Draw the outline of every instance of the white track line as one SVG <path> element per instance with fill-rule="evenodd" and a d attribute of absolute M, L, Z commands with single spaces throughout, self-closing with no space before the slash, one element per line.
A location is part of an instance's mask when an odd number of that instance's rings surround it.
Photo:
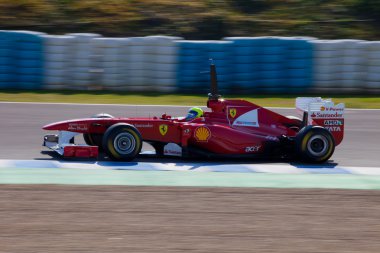
<path fill-rule="evenodd" d="M 92 170 L 96 169 L 117 170 L 140 171 L 183 171 L 206 172 L 217 172 L 222 173 L 226 172 L 241 173 L 259 173 L 282 174 L 343 174 L 363 175 L 380 176 L 380 168 L 372 167 L 345 167 L 341 166 L 331 167 L 323 167 L 315 165 L 311 166 L 305 166 L 299 165 L 295 166 L 288 164 L 230 164 L 208 163 L 188 163 L 184 162 L 174 163 L 156 163 L 140 162 L 136 163 L 130 162 L 95 162 L 78 162 L 56 161 L 26 160 L 0 160 L 0 169 L 22 168 L 23 169 L 85 169 Z"/>

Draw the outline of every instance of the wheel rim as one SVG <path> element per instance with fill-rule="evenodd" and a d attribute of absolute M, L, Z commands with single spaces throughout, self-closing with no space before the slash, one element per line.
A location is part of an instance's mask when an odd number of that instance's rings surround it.
<path fill-rule="evenodd" d="M 308 151 L 314 156 L 320 157 L 321 156 L 325 155 L 328 149 L 329 144 L 327 139 L 325 136 L 321 135 L 315 135 L 310 138 L 307 145 Z"/>
<path fill-rule="evenodd" d="M 121 133 L 117 135 L 114 140 L 114 147 L 116 151 L 120 154 L 125 155 L 127 155 L 133 152 L 136 146 L 136 141 L 133 135 L 129 133 Z"/>

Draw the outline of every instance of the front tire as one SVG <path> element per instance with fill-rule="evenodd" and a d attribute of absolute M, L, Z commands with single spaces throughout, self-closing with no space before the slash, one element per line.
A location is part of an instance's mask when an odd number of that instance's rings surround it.
<path fill-rule="evenodd" d="M 93 133 L 93 134 L 88 133 L 84 133 L 83 136 L 83 138 L 86 144 L 90 146 L 98 146 L 99 150 L 102 151 L 102 146 L 103 134 L 97 134 Z M 94 115 L 90 118 L 113 118 L 113 116 L 109 114 L 105 113 L 100 113 L 95 115 Z"/>
<path fill-rule="evenodd" d="M 307 126 L 298 133 L 296 137 L 296 148 L 297 154 L 302 161 L 313 163 L 322 163 L 327 161 L 331 157 L 334 152 L 335 148 L 335 142 L 333 137 L 331 133 L 326 129 L 322 127 L 318 126 Z"/>
<path fill-rule="evenodd" d="M 140 152 L 142 147 L 142 139 L 141 135 L 137 129 L 133 126 L 128 124 L 123 123 L 119 123 L 114 125 L 107 129 L 103 137 L 103 150 L 111 159 L 115 160 L 126 161 L 130 161 L 134 159 Z"/>

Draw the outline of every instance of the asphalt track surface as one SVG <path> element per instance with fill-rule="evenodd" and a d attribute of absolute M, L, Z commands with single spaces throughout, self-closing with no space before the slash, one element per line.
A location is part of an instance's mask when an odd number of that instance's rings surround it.
<path fill-rule="evenodd" d="M 186 187 L 82 186 L 57 185 L 0 185 L 0 252 L 192 252 L 374 252 L 380 252 L 380 192 L 365 190 L 293 189 Z M 165 112 L 174 115 L 185 115 L 187 107 L 165 107 L 89 105 L 51 105 L 0 103 L 0 159 L 53 159 L 41 151 L 42 136 L 46 133 L 40 129 L 45 124 L 60 120 L 85 117 L 101 112 L 107 112 L 116 116 L 154 116 Z M 346 115 L 346 129 L 344 143 L 338 147 L 331 162 L 344 166 L 368 166 L 379 167 L 380 110 L 347 110 Z M 295 115 L 294 110 L 274 109 L 285 115 Z"/>
<path fill-rule="evenodd" d="M 40 104 L 18 103 L 0 103 L 0 117 L 1 121 L 0 142 L 0 159 L 51 159 L 51 157 L 45 153 L 41 153 L 45 148 L 41 147 L 43 135 L 50 132 L 45 132 L 40 128 L 45 124 L 68 119 L 88 117 L 98 113 L 104 112 L 119 117 L 148 117 L 159 116 L 164 113 L 175 116 L 180 116 L 185 115 L 189 107 L 161 106 L 97 105 L 59 104 Z M 345 136 L 341 145 L 337 147 L 330 163 L 342 166 L 353 166 L 376 167 L 380 166 L 380 110 L 351 110 L 347 109 L 345 113 Z M 297 115 L 294 109 L 272 109 L 284 115 Z M 158 162 L 160 160 L 149 160 Z"/>

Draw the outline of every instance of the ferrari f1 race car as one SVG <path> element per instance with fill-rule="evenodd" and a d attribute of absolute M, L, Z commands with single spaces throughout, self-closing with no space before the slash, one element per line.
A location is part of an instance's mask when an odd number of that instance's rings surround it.
<path fill-rule="evenodd" d="M 321 163 L 326 161 L 333 155 L 335 147 L 342 142 L 344 130 L 344 104 L 335 104 L 330 100 L 317 97 L 302 97 L 296 99 L 296 109 L 302 115 L 302 119 L 290 116 L 284 116 L 247 101 L 223 99 L 218 93 L 215 65 L 210 64 L 211 90 L 206 106 L 211 110 L 203 114 L 203 116 L 189 121 L 184 118 L 174 117 L 164 114 L 160 117 L 140 118 L 117 118 L 107 114 L 99 114 L 94 117 L 57 122 L 44 126 L 44 130 L 58 131 L 58 134 L 50 134 L 45 136 L 43 145 L 55 151 L 63 157 L 80 157 L 97 158 L 100 150 L 112 160 L 127 161 L 132 161 L 141 151 L 143 141 L 149 143 L 156 149 L 156 155 L 165 156 L 196 157 L 252 157 L 263 156 L 295 159 L 313 163 Z M 86 144 L 74 144 L 74 136 L 82 134 Z"/>

